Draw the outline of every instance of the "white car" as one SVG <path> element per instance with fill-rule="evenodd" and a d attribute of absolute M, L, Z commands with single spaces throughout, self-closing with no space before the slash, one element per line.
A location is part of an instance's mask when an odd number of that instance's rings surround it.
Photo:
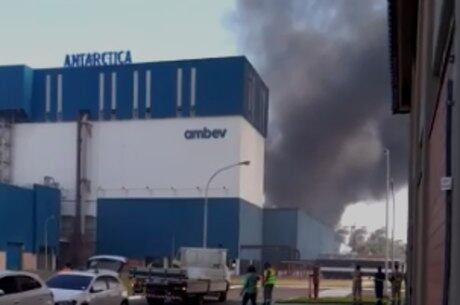
<path fill-rule="evenodd" d="M 54 303 L 52 294 L 45 284 L 37 275 L 25 272 L 0 271 L 0 305 L 53 305 Z"/>
<path fill-rule="evenodd" d="M 55 305 L 128 305 L 128 293 L 119 278 L 118 273 L 106 270 L 90 270 L 88 271 L 70 271 L 62 272 L 54 276 L 47 281 L 48 286 L 54 295 Z"/>

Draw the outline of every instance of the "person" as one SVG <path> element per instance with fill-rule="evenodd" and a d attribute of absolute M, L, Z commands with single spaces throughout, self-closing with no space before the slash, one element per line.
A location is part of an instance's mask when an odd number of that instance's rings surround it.
<path fill-rule="evenodd" d="M 271 266 L 268 262 L 264 264 L 263 285 L 264 296 L 263 300 L 263 304 L 266 305 L 271 305 L 274 287 L 276 283 L 276 272 Z"/>
<path fill-rule="evenodd" d="M 392 295 L 392 300 L 394 304 L 401 304 L 401 289 L 402 283 L 404 279 L 404 275 L 403 273 L 399 271 L 399 264 L 395 263 L 395 270 L 391 276 L 390 278 Z"/>
<path fill-rule="evenodd" d="M 60 271 L 61 272 L 65 272 L 72 271 L 72 264 L 69 262 L 68 261 Z"/>
<path fill-rule="evenodd" d="M 361 266 L 359 265 L 357 265 L 353 274 L 353 284 L 352 293 L 354 302 L 360 301 L 359 302 L 363 301 L 362 300 L 362 277 Z"/>
<path fill-rule="evenodd" d="M 318 299 L 319 295 L 320 276 L 320 267 L 316 265 L 313 268 L 312 280 L 313 282 L 313 295 L 314 299 Z"/>
<path fill-rule="evenodd" d="M 375 290 L 375 295 L 377 300 L 377 304 L 382 304 L 383 298 L 383 292 L 385 279 L 385 275 L 382 271 L 382 267 L 380 265 L 378 268 L 377 274 L 376 272 L 374 276 Z"/>
<path fill-rule="evenodd" d="M 243 287 L 241 291 L 242 299 L 242 304 L 245 305 L 250 301 L 252 305 L 256 305 L 257 295 L 257 284 L 260 278 L 259 277 L 256 272 L 256 270 L 255 266 L 251 265 L 247 268 L 247 272 L 243 278 Z"/>

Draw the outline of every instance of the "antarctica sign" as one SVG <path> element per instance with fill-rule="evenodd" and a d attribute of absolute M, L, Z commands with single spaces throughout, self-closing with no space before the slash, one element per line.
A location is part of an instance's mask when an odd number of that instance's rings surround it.
<path fill-rule="evenodd" d="M 114 51 L 100 52 L 86 53 L 68 54 L 65 56 L 64 67 L 92 67 L 99 66 L 120 65 L 124 65 L 132 63 L 131 51 L 127 50 L 128 51 Z"/>

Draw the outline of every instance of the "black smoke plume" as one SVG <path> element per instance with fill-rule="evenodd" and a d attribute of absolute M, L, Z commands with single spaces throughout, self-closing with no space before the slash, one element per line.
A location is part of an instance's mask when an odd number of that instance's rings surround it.
<path fill-rule="evenodd" d="M 270 89 L 270 115 L 266 178 L 267 201 L 269 205 L 303 207 L 315 216 L 332 225 L 337 224 L 346 205 L 356 201 L 385 198 L 385 165 L 383 151 L 386 146 L 391 150 L 392 177 L 397 188 L 406 185 L 407 167 L 407 117 L 391 116 L 391 97 L 387 13 L 386 0 L 239 0 L 234 21 L 242 49 L 248 54 Z"/>

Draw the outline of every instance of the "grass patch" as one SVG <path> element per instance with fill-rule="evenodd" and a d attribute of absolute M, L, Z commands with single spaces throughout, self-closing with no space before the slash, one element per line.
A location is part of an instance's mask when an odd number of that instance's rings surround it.
<path fill-rule="evenodd" d="M 352 297 L 326 297 L 315 300 L 304 297 L 299 297 L 297 298 L 293 298 L 282 300 L 278 300 L 277 303 L 284 304 L 328 304 L 332 305 L 347 304 L 376 305 L 376 299 L 371 297 L 363 297 L 363 300 L 360 302 L 354 303 Z M 385 305 L 388 303 L 385 301 L 383 301 L 383 305 Z"/>

